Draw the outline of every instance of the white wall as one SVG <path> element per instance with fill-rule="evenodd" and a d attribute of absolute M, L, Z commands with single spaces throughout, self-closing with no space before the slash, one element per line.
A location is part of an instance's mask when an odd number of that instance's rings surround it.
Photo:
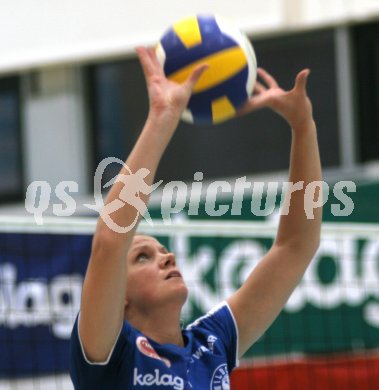
<path fill-rule="evenodd" d="M 63 1 L 51 0 L 2 0 L 0 4 L 0 52 L 0 72 L 58 62 L 74 61 L 103 56 L 128 53 L 138 44 L 155 42 L 168 25 L 178 18 L 197 12 L 209 12 L 223 14 L 235 20 L 240 25 L 254 22 L 257 26 L 270 26 L 278 23 L 280 18 L 280 0 L 251 1 L 241 0 L 191 0 L 187 1 L 169 0 L 67 0 Z"/>
<path fill-rule="evenodd" d="M 8 72 L 51 64 L 80 61 L 124 54 L 132 51 L 136 45 L 156 42 L 163 31 L 175 20 L 188 14 L 203 12 L 217 13 L 230 18 L 241 28 L 258 35 L 266 32 L 331 22 L 343 22 L 358 18 L 379 15 L 379 0 L 219 0 L 92 0 L 1 0 L 0 5 L 0 72 Z"/>
<path fill-rule="evenodd" d="M 339 23 L 356 21 L 379 16 L 379 0 L 303 0 L 303 6 L 304 14 L 303 23 Z"/>
<path fill-rule="evenodd" d="M 53 192 L 60 181 L 73 181 L 78 183 L 77 194 L 88 193 L 89 184 L 88 179 L 88 142 L 86 142 L 86 125 L 84 95 L 82 89 L 81 70 L 75 67 L 59 67 L 42 70 L 23 77 L 24 127 L 24 167 L 26 188 L 32 181 L 46 181 L 51 187 Z"/>

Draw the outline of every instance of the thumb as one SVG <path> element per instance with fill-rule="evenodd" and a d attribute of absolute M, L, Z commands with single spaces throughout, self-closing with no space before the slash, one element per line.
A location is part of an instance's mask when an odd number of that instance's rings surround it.
<path fill-rule="evenodd" d="M 296 78 L 295 85 L 294 89 L 306 91 L 306 88 L 308 79 L 310 72 L 310 70 L 308 69 L 304 69 L 298 74 Z"/>
<path fill-rule="evenodd" d="M 200 64 L 195 68 L 187 79 L 185 83 L 189 86 L 192 91 L 195 85 L 198 81 L 204 72 L 205 70 L 209 68 L 209 65 L 207 64 Z"/>

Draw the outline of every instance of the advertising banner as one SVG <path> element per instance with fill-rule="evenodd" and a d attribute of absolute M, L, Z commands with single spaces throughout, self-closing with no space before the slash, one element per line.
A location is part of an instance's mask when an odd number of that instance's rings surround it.
<path fill-rule="evenodd" d="M 333 224 L 330 211 L 335 200 L 331 198 L 325 208 L 324 233 L 317 254 L 280 315 L 269 329 L 245 355 L 246 359 L 269 359 L 273 357 L 301 355 L 312 356 L 323 354 L 358 352 L 379 349 L 379 230 L 376 224 L 354 224 L 360 219 L 353 213 Z M 35 232 L 30 231 L 8 232 L 5 224 L 0 230 L 0 377 L 7 378 L 54 374 L 68 371 L 69 342 L 72 326 L 79 309 L 83 279 L 90 254 L 92 235 L 95 223 L 85 232 L 68 233 L 69 219 L 61 232 Z M 162 210 L 150 209 L 153 219 L 161 228 L 142 225 L 140 230 L 155 234 L 167 248 L 175 253 L 178 264 L 190 290 L 190 296 L 183 310 L 182 324 L 189 323 L 232 294 L 242 283 L 271 246 L 275 236 L 278 214 L 274 212 L 243 225 L 250 215 L 250 202 L 242 204 L 242 215 L 239 219 L 231 215 L 232 208 L 221 218 L 206 218 L 205 209 L 196 216 L 191 216 L 188 209 L 174 219 L 175 224 L 168 226 L 162 225 Z M 372 203 L 369 211 L 366 203 L 354 193 L 351 197 L 364 216 L 364 222 L 373 222 L 378 215 L 371 194 L 367 199 Z M 366 196 L 375 192 L 366 190 Z"/>
<path fill-rule="evenodd" d="M 22 234 L 2 233 L 0 237 L 0 376 L 11 377 L 64 372 L 68 370 L 69 339 L 73 322 L 79 309 L 82 284 L 91 246 L 91 235 L 43 234 Z M 317 254 L 297 289 L 293 293 L 281 314 L 270 328 L 244 357 L 254 358 L 295 354 L 319 354 L 341 352 L 355 352 L 379 347 L 379 241 L 371 238 L 363 239 L 362 234 L 350 233 L 333 238 L 323 239 Z M 177 261 L 189 287 L 190 295 L 183 311 L 183 324 L 191 322 L 235 291 L 270 247 L 273 238 L 266 237 L 228 236 L 225 232 L 220 236 L 191 235 L 178 231 L 172 235 L 163 235 L 158 237 L 170 250 L 175 252 Z"/>

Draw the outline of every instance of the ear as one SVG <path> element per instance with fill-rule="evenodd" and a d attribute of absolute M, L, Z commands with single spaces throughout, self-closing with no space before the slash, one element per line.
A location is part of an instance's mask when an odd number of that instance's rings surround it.
<path fill-rule="evenodd" d="M 129 308 L 129 301 L 126 299 L 125 298 L 124 305 L 124 320 L 126 320 L 127 312 Z"/>

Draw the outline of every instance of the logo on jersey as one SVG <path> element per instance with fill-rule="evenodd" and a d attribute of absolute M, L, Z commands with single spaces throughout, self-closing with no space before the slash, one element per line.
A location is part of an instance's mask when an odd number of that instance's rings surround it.
<path fill-rule="evenodd" d="M 154 388 L 162 386 L 168 386 L 175 390 L 184 390 L 184 381 L 181 377 L 168 374 L 161 374 L 159 369 L 154 369 L 154 373 L 138 374 L 138 368 L 134 368 L 133 379 L 133 385 L 135 386 L 139 385 L 140 386 L 147 386 L 149 387 L 154 386 Z"/>
<path fill-rule="evenodd" d="M 136 344 L 139 351 L 145 355 L 151 358 L 159 360 L 165 363 L 167 367 L 171 367 L 171 362 L 167 359 L 159 356 L 149 342 L 145 337 L 139 336 L 136 341 Z"/>
<path fill-rule="evenodd" d="M 217 367 L 214 372 L 212 376 L 211 384 L 210 389 L 213 390 L 230 390 L 230 383 L 227 366 L 225 363 Z"/>
<path fill-rule="evenodd" d="M 218 338 L 213 335 L 209 335 L 207 339 L 207 342 L 209 350 L 213 353 L 214 347 L 214 343 L 218 340 L 216 339 Z"/>
<path fill-rule="evenodd" d="M 205 353 L 209 352 L 209 349 L 202 345 L 192 354 L 192 358 L 199 360 L 203 355 Z M 191 359 L 191 363 L 193 360 L 194 359 Z"/>

